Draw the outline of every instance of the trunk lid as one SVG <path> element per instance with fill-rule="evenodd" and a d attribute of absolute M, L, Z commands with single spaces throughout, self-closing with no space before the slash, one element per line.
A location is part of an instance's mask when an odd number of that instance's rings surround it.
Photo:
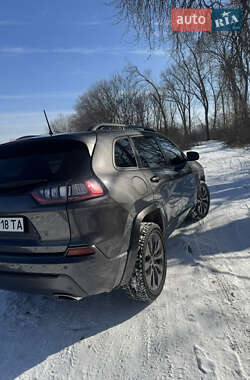
<path fill-rule="evenodd" d="M 62 139 L 47 138 L 18 141 L 0 146 L 0 255 L 15 255 L 64 254 L 71 238 L 71 233 L 68 218 L 66 203 L 42 205 L 37 202 L 32 195 L 33 191 L 41 186 L 63 186 L 82 176 L 86 176 L 90 170 L 90 158 L 87 146 L 83 142 L 69 139 Z"/>

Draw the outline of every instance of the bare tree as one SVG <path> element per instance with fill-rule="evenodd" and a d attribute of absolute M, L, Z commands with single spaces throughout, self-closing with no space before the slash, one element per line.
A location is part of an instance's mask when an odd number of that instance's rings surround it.
<path fill-rule="evenodd" d="M 208 141 L 210 139 L 209 120 L 209 109 L 210 101 L 209 103 L 210 94 L 208 86 L 209 82 L 208 83 L 209 66 L 206 62 L 209 60 L 209 56 L 205 56 L 200 50 L 198 45 L 195 49 L 191 45 L 187 45 L 188 49 L 189 55 L 185 55 L 182 51 L 177 57 L 178 57 L 177 63 L 184 71 L 186 75 L 190 80 L 190 84 L 189 93 L 195 96 L 198 101 L 202 104 L 204 111 L 205 124 L 206 132 L 206 137 Z"/>
<path fill-rule="evenodd" d="M 56 133 L 60 133 L 68 131 L 72 130 L 71 129 L 72 115 L 66 116 L 68 115 L 59 114 L 57 118 L 53 120 L 51 124 L 52 130 Z"/>
<path fill-rule="evenodd" d="M 90 88 L 87 92 L 80 96 L 75 108 L 76 110 L 72 123 L 75 129 L 81 130 L 88 126 L 101 122 L 107 122 L 131 124 L 138 124 L 144 126 L 149 125 L 152 120 L 152 102 L 146 90 L 131 73 L 126 71 L 122 74 L 115 74 L 110 80 L 100 81 Z"/>
<path fill-rule="evenodd" d="M 171 19 L 170 14 L 172 8 L 205 8 L 224 5 L 228 2 L 224 0 L 110 0 L 109 4 L 116 8 L 116 17 L 118 21 L 126 23 L 136 31 L 138 38 L 144 37 L 149 43 L 150 47 L 163 43 L 164 47 L 166 42 L 168 43 L 171 37 L 178 42 L 180 36 L 178 33 L 174 33 L 171 29 L 170 21 Z M 197 39 L 195 34 L 191 35 L 186 33 L 182 33 L 182 39 L 185 37 Z"/>
<path fill-rule="evenodd" d="M 171 97 L 175 99 L 185 129 L 186 127 L 186 111 L 188 114 L 189 126 L 191 126 L 191 107 L 185 108 L 186 100 L 183 94 L 191 94 L 201 103 L 204 110 L 205 126 L 207 138 L 210 138 L 209 119 L 213 112 L 212 127 L 216 125 L 216 120 L 219 114 L 223 114 L 223 125 L 227 125 L 227 120 L 231 119 L 231 123 L 238 132 L 245 134 L 249 123 L 249 76 L 250 72 L 249 61 L 249 42 L 250 38 L 249 19 L 250 4 L 248 0 L 122 0 L 114 0 L 109 3 L 115 6 L 118 20 L 126 23 L 136 31 L 138 39 L 142 37 L 148 41 L 150 48 L 154 48 L 156 45 L 166 49 L 172 47 L 172 57 L 176 61 L 176 54 L 183 54 L 184 60 L 182 66 L 186 71 L 187 75 L 182 85 L 184 92 L 180 97 L 179 82 L 177 86 L 176 80 L 169 82 L 168 90 L 172 92 Z M 191 33 L 185 32 L 179 33 L 171 30 L 170 19 L 171 8 L 212 8 L 217 7 L 241 8 L 243 17 L 241 31 L 230 32 L 201 32 Z M 241 128 L 245 124 L 245 131 Z"/>
<path fill-rule="evenodd" d="M 219 72 L 217 68 L 214 66 L 214 62 L 211 63 L 209 60 L 208 65 L 208 76 L 207 80 L 210 88 L 213 102 L 213 123 L 211 126 L 212 129 L 215 129 L 217 124 L 217 120 L 219 104 L 219 100 L 221 96 L 223 88 L 223 82 L 220 78 Z"/>
<path fill-rule="evenodd" d="M 190 78 L 186 74 L 181 65 L 177 64 L 178 65 L 172 67 L 161 74 L 164 89 L 165 97 L 166 101 L 171 104 L 175 104 L 182 122 L 183 129 L 186 136 L 191 133 L 191 123 L 192 125 L 191 116 L 191 105 L 193 97 L 191 91 L 191 87 Z"/>
<path fill-rule="evenodd" d="M 162 119 L 163 117 L 164 127 L 167 132 L 168 126 L 167 116 L 166 114 L 165 103 L 164 94 L 161 88 L 151 79 L 149 71 L 144 73 L 143 73 L 135 66 L 129 66 L 128 71 L 132 77 L 134 77 L 136 81 L 137 79 L 137 84 L 140 83 L 144 83 L 146 87 L 145 87 L 148 91 L 149 96 L 151 96 L 156 104 L 158 105 L 161 115 Z"/>

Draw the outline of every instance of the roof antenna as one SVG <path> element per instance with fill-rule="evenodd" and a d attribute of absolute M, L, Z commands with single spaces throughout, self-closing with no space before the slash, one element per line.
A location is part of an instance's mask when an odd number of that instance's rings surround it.
<path fill-rule="evenodd" d="M 47 123 L 49 129 L 49 133 L 51 137 L 53 134 L 53 132 L 50 125 L 47 115 L 45 110 L 44 108 L 44 113 Z"/>

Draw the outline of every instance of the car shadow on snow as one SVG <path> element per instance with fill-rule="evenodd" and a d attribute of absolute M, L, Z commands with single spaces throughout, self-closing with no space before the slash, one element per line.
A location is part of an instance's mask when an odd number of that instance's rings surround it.
<path fill-rule="evenodd" d="M 87 298 L 79 302 L 65 300 L 59 301 L 49 297 L 29 294 L 0 291 L 0 377 L 6 380 L 12 380 L 26 371 L 44 361 L 49 356 L 59 352 L 64 349 L 81 340 L 82 341 L 89 337 L 94 336 L 113 327 L 121 324 L 139 313 L 149 305 L 128 299 L 124 293 L 120 290 L 116 290 L 111 293 L 99 295 Z"/>
<path fill-rule="evenodd" d="M 168 239 L 167 245 L 168 259 L 169 261 L 168 266 L 181 265 L 196 265 L 198 262 L 202 267 L 206 260 L 206 256 L 215 256 L 218 254 L 224 254 L 248 250 L 250 254 L 250 237 L 249 233 L 250 225 L 250 219 L 247 217 L 243 219 L 231 221 L 229 223 L 206 230 L 201 230 L 192 228 L 191 232 L 189 229 L 182 228 L 176 231 L 173 236 Z M 241 256 L 237 254 L 237 258 L 245 259 L 249 259 L 250 255 L 245 255 Z M 241 277 L 246 279 L 250 279 L 250 277 L 239 276 L 236 277 Z"/>
<path fill-rule="evenodd" d="M 193 223 L 187 219 L 173 234 L 168 240 L 167 244 L 168 248 L 168 253 L 169 265 L 192 265 L 195 261 L 204 260 L 207 255 L 212 255 L 235 252 L 246 250 L 250 251 L 250 237 L 249 233 L 250 227 L 250 202 L 249 204 L 250 192 L 249 177 L 245 176 L 229 183 L 212 185 L 209 186 L 211 198 L 211 202 L 210 211 L 207 217 L 199 222 Z M 232 202 L 236 202 L 233 209 L 231 209 Z M 239 215 L 243 218 L 238 219 Z M 248 256 L 242 256 L 243 259 Z M 238 209 L 240 210 L 237 216 Z"/>
<path fill-rule="evenodd" d="M 210 185 L 209 188 L 213 205 L 223 205 L 223 203 L 233 201 L 244 201 L 242 202 L 249 200 L 250 196 L 250 185 L 249 176 L 244 176 L 238 179 L 229 183 L 224 184 Z"/>

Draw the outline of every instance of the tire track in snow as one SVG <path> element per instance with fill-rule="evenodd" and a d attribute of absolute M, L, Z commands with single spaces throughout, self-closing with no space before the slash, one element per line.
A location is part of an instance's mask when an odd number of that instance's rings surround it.
<path fill-rule="evenodd" d="M 237 326 L 239 319 L 242 320 L 240 316 L 241 312 L 234 304 L 233 291 L 231 283 L 229 283 L 224 274 L 219 271 L 216 266 L 213 256 L 206 256 L 206 260 L 202 260 L 202 243 L 199 239 L 195 239 L 195 244 L 196 248 L 194 251 L 198 253 L 199 260 L 195 259 L 195 254 L 192 249 L 191 248 L 192 253 L 188 250 L 192 257 L 196 265 L 203 267 L 211 273 L 213 277 L 211 282 L 212 286 L 220 290 L 218 294 L 220 298 L 220 302 L 215 298 L 222 315 L 226 316 L 227 312 L 225 308 L 225 301 L 231 308 L 230 316 L 234 316 L 233 317 Z M 231 349 L 239 353 L 245 350 L 245 344 L 243 348 L 231 325 L 230 321 L 226 318 L 224 318 L 225 325 L 226 325 L 224 333 L 225 337 L 228 339 Z M 211 229 L 213 237 L 210 242 L 210 249 L 213 245 L 215 252 L 221 252 L 220 246 L 216 238 L 215 234 Z M 210 227 L 208 223 L 207 222 L 207 227 Z"/>
<path fill-rule="evenodd" d="M 191 258 L 194 266 L 195 264 L 208 271 L 209 286 L 216 291 L 214 299 L 220 312 L 223 317 L 224 324 L 223 328 L 226 339 L 230 348 L 222 354 L 234 357 L 233 362 L 229 366 L 231 372 L 228 378 L 234 373 L 233 378 L 238 379 L 246 380 L 247 376 L 244 373 L 240 357 L 245 358 L 249 357 L 250 347 L 248 334 L 249 330 L 247 326 L 249 322 L 248 308 L 242 305 L 242 300 L 246 299 L 245 293 L 248 287 L 246 282 L 249 276 L 238 276 L 234 274 L 227 256 L 227 252 L 232 252 L 233 259 L 237 259 L 237 251 L 246 249 L 249 241 L 249 234 L 240 230 L 237 221 L 248 217 L 249 210 L 246 196 L 248 188 L 245 184 L 243 188 L 238 190 L 235 195 L 214 209 L 211 208 L 211 212 L 206 219 L 201 221 L 195 226 L 190 228 L 192 234 L 183 235 L 183 239 L 186 243 L 187 251 Z M 214 184 L 222 185 L 224 181 L 227 183 L 235 183 L 236 187 L 238 177 L 249 175 L 249 167 L 250 160 L 243 162 L 240 156 L 236 157 L 232 157 L 226 163 L 226 158 L 219 157 L 220 164 L 222 168 L 217 169 L 221 173 L 218 181 L 218 176 L 212 175 Z M 234 247 L 237 247 L 237 242 L 239 242 L 237 250 L 234 254 Z M 213 206 L 213 197 L 211 197 L 211 206 Z M 226 234 L 221 231 L 224 226 Z M 240 297 L 234 295 L 238 291 Z M 243 228 L 247 225 L 243 223 Z M 247 362 L 243 362 L 247 367 Z"/>
<path fill-rule="evenodd" d="M 227 315 L 225 308 L 225 301 L 231 308 L 231 312 L 230 312 L 236 325 L 240 322 L 246 324 L 247 318 L 242 311 L 239 304 L 236 307 L 234 294 L 235 288 L 231 278 L 230 282 L 225 273 L 225 267 L 230 270 L 232 268 L 228 268 L 228 261 L 223 259 L 223 269 L 221 272 L 217 267 L 213 254 L 209 255 L 209 251 L 216 252 L 223 252 L 223 247 L 226 243 L 226 237 L 224 236 L 222 241 L 219 242 L 208 217 L 205 224 L 204 220 L 201 220 L 194 231 L 194 235 L 188 236 L 182 236 L 186 244 L 188 254 L 190 255 L 195 265 L 198 265 L 208 270 L 212 274 L 213 278 L 212 282 L 214 287 L 221 289 L 219 293 L 221 302 L 218 303 L 219 306 L 223 315 Z M 234 331 L 228 319 L 224 318 L 227 327 L 225 333 L 225 335 L 228 339 L 233 350 L 240 353 L 250 349 L 249 345 L 239 343 L 238 337 Z M 232 209 L 226 207 L 226 215 L 224 215 L 224 223 L 225 225 L 235 221 L 235 214 Z M 195 234 L 206 233 L 207 229 L 209 232 L 209 240 L 196 238 Z M 236 225 L 234 232 L 238 237 L 237 225 Z M 247 325 L 243 330 L 246 336 Z M 206 257 L 204 260 L 204 248 L 206 253 Z M 191 246 L 196 246 L 192 250 Z"/>
<path fill-rule="evenodd" d="M 150 380 L 148 379 L 162 380 L 173 379 L 173 367 L 168 348 L 168 325 L 166 321 L 162 319 L 162 315 L 158 315 L 159 311 L 155 304 L 160 302 L 158 298 L 154 303 L 149 306 L 144 312 L 143 324 L 141 325 L 140 332 L 140 357 L 138 357 L 139 362 L 141 363 L 139 372 L 132 379 L 141 379 Z"/>
<path fill-rule="evenodd" d="M 205 263 L 200 259 L 201 255 L 199 252 L 199 260 L 196 259 L 189 245 L 188 253 L 192 258 L 194 265 L 206 269 L 210 275 L 209 284 L 216 290 L 216 294 L 218 294 L 219 298 L 215 297 L 217 305 L 224 322 L 224 330 L 223 334 L 227 340 L 232 353 L 235 356 L 234 365 L 231 369 L 235 374 L 233 379 L 247 380 L 247 376 L 245 375 L 239 355 L 243 353 L 249 355 L 250 350 L 249 339 L 247 336 L 247 316 L 242 315 L 241 309 L 235 305 L 234 295 L 232 284 L 227 279 L 225 275 L 223 274 L 215 267 L 213 259 L 210 257 L 206 259 Z M 196 345 L 194 350 L 199 370 L 208 366 L 209 370 L 204 374 L 202 375 L 201 379 L 225 379 L 232 378 L 217 375 L 221 372 L 216 371 L 216 362 L 211 361 L 206 355 L 205 352 Z M 201 249 L 201 245 L 196 243 L 196 249 Z M 241 335 L 245 334 L 245 340 L 239 335 L 239 331 Z M 240 328 L 243 323 L 246 328 Z M 230 312 L 228 312 L 228 305 L 230 308 Z M 234 329 L 236 325 L 238 329 Z M 230 316 L 231 320 L 227 317 Z"/>

